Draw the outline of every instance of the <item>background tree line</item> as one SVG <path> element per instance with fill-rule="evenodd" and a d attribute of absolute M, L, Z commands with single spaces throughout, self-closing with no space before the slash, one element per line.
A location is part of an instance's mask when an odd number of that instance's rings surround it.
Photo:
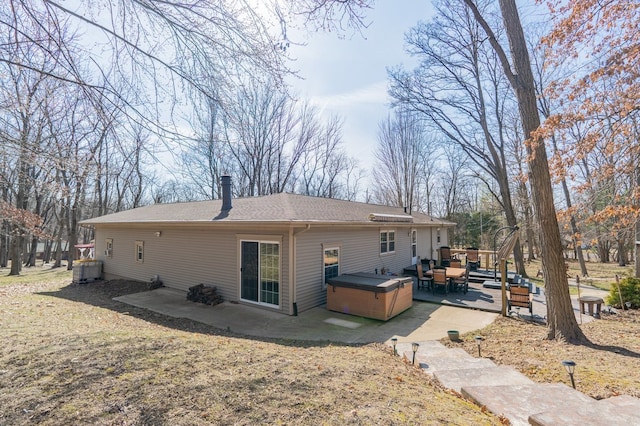
<path fill-rule="evenodd" d="M 436 0 L 432 20 L 418 23 L 406 33 L 407 53 L 420 60 L 416 69 L 389 68 L 389 84 L 394 107 L 379 128 L 375 164 L 360 164 L 345 153 L 340 117 L 322 119 L 318 110 L 289 91 L 283 80 L 288 71 L 286 21 L 293 16 L 327 29 L 339 22 L 359 28 L 369 1 L 319 3 L 314 0 L 288 3 L 265 14 L 251 8 L 235 9 L 224 1 L 168 3 L 116 1 L 109 21 L 99 17 L 108 12 L 93 3 L 80 1 L 73 11 L 58 1 L 11 0 L 0 6 L 4 39 L 0 46 L 1 87 L 0 108 L 0 205 L 2 209 L 0 266 L 12 259 L 12 273 L 18 273 L 21 264 L 35 265 L 37 242 L 45 242 L 44 257 L 60 266 L 64 247 L 92 238 L 77 226 L 81 219 L 153 203 L 219 198 L 219 176 L 229 172 L 234 178 L 235 196 L 256 196 L 284 191 L 401 206 L 458 222 L 449 239 L 454 245 L 491 247 L 493 231 L 504 225 L 522 227 L 522 240 L 515 253 L 518 271 L 524 272 L 524 262 L 539 256 L 539 222 L 535 219 L 526 141 L 515 95 L 486 33 L 465 0 Z M 630 262 L 638 235 L 639 163 L 637 105 L 637 70 L 630 66 L 638 46 L 637 5 L 624 9 L 588 4 L 598 14 L 581 14 L 567 6 L 545 16 L 523 13 L 540 113 L 547 124 L 541 131 L 551 148 L 551 165 L 560 228 L 566 247 L 572 248 L 588 274 L 582 248 L 594 248 L 601 261 Z M 495 30 L 496 41 L 509 44 L 495 2 L 472 2 Z M 604 32 L 584 35 L 578 19 L 613 22 L 621 25 L 593 27 Z M 579 52 L 582 47 L 594 52 L 592 59 L 562 54 L 567 50 Z M 615 41 L 616 51 L 604 50 L 605 40 Z M 100 48 L 88 52 L 88 42 Z"/>

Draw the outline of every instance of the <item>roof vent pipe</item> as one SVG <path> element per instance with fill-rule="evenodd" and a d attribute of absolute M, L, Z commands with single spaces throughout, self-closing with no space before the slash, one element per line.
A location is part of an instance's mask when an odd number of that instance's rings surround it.
<path fill-rule="evenodd" d="M 222 204 L 222 210 L 229 210 L 232 208 L 231 197 L 231 176 L 227 175 L 221 176 L 222 198 L 223 203 Z"/>

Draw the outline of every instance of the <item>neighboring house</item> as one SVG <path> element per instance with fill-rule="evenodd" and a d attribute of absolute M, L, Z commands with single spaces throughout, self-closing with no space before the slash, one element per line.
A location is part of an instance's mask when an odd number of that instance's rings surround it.
<path fill-rule="evenodd" d="M 292 315 L 326 303 L 326 279 L 344 273 L 387 271 L 400 274 L 403 268 L 416 262 L 418 258 L 435 258 L 439 247 L 446 244 L 446 228 L 455 224 L 415 212 L 408 214 L 401 208 L 283 193 L 265 196 L 231 199 L 230 178 L 224 177 L 222 200 L 152 205 L 82 221 L 81 225 L 94 227 L 96 259 L 103 261 L 105 278 L 126 278 L 147 281 L 157 276 L 166 286 L 186 291 L 189 287 L 201 283 L 216 286 L 224 300 L 256 305 Z"/>

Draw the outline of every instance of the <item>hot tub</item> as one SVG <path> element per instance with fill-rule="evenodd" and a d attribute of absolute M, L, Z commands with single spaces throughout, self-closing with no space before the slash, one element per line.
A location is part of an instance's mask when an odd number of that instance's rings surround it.
<path fill-rule="evenodd" d="M 371 274 L 367 273 L 358 273 L 354 274 L 345 274 L 328 280 L 327 293 L 327 309 L 333 311 L 385 321 L 399 314 L 412 306 L 413 279 L 409 277 L 397 277 Z"/>

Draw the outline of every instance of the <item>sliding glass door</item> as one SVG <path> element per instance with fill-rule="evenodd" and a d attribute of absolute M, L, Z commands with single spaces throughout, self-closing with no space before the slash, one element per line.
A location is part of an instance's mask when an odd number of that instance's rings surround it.
<path fill-rule="evenodd" d="M 275 242 L 249 241 L 241 241 L 241 299 L 247 301 L 274 306 L 280 306 L 279 292 L 280 276 L 280 244 Z"/>

